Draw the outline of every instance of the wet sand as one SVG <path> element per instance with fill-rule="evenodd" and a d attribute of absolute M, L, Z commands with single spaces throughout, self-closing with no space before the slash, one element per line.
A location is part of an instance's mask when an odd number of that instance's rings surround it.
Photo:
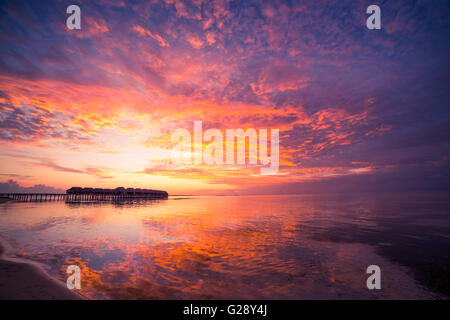
<path fill-rule="evenodd" d="M 84 299 L 82 296 L 70 290 L 62 283 L 52 278 L 43 270 L 32 262 L 20 259 L 15 259 L 4 257 L 4 248 L 0 242 L 0 299 L 5 300 L 26 300 L 30 299 L 35 300 L 75 300 Z"/>

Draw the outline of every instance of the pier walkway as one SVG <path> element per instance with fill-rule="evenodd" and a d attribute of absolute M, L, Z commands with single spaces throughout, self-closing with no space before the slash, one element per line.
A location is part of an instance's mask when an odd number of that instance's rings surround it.
<path fill-rule="evenodd" d="M 60 194 L 40 193 L 0 193 L 0 197 L 1 199 L 5 199 L 21 201 L 25 202 L 38 201 L 54 201 L 65 200 L 66 196 L 66 194 Z"/>

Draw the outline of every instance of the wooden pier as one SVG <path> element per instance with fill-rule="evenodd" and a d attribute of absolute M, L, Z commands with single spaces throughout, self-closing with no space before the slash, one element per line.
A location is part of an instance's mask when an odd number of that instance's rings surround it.
<path fill-rule="evenodd" d="M 38 201 L 56 201 L 65 200 L 66 196 L 66 194 L 59 194 L 37 193 L 0 193 L 0 197 L 1 199 L 5 199 L 25 202 Z"/>
<path fill-rule="evenodd" d="M 137 199 L 167 199 L 169 194 L 165 191 L 148 189 L 143 189 L 125 188 L 121 187 L 113 189 L 91 188 L 72 187 L 66 191 L 66 194 L 31 193 L 0 193 L 0 199 L 7 200 L 11 200 L 24 202 L 41 201 L 59 201 L 64 200 L 68 202 L 79 202 L 112 201 L 125 201 Z"/>

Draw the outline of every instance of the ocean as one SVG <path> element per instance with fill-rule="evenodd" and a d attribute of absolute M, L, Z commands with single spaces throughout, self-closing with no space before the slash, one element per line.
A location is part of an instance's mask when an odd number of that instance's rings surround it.
<path fill-rule="evenodd" d="M 66 270 L 70 264 L 81 268 L 81 294 L 90 299 L 429 299 L 448 298 L 450 293 L 450 197 L 446 194 L 421 193 L 377 194 L 364 194 L 277 195 L 261 196 L 177 196 L 164 200 L 121 202 L 67 203 L 63 201 L 49 202 L 9 202 L 0 204 L 0 237 L 8 244 L 7 255 L 37 262 L 53 277 L 65 282 L 68 276 Z M 367 267 L 375 264 L 381 269 L 381 290 L 369 290 L 366 283 L 368 276 Z"/>

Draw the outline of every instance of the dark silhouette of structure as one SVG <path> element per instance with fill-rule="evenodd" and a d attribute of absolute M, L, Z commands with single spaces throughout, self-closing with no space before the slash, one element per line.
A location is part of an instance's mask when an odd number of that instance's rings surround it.
<path fill-rule="evenodd" d="M 127 188 L 119 187 L 114 189 L 88 188 L 72 187 L 66 191 L 66 201 L 110 201 L 138 199 L 164 199 L 168 198 L 168 193 L 165 191 L 148 189 L 132 188 Z"/>
<path fill-rule="evenodd" d="M 148 189 L 132 188 L 126 188 L 120 187 L 113 189 L 91 188 L 72 187 L 66 191 L 66 194 L 31 193 L 1 193 L 0 198 L 3 202 L 9 200 L 13 200 L 26 202 L 35 201 L 52 201 L 65 200 L 70 202 L 89 201 L 121 201 L 139 199 L 167 199 L 169 194 L 165 191 Z"/>
<path fill-rule="evenodd" d="M 38 201 L 56 201 L 63 200 L 66 198 L 66 194 L 62 194 L 40 193 L 0 193 L 0 200 L 4 200 L 2 202 L 9 200 L 13 200 L 25 202 Z"/>

